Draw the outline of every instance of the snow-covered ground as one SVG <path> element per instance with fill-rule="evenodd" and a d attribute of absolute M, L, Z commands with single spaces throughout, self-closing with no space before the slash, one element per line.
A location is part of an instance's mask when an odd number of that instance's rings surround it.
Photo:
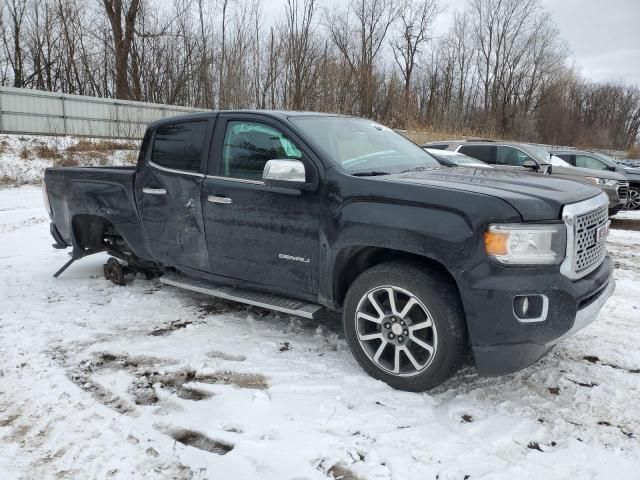
<path fill-rule="evenodd" d="M 36 184 L 41 182 L 45 168 L 53 166 L 84 166 L 107 165 L 122 165 L 134 163 L 137 158 L 137 149 L 139 142 L 119 140 L 91 139 L 68 136 L 55 137 L 6 134 L 0 136 L 0 185 L 13 185 Z"/>
<path fill-rule="evenodd" d="M 117 287 L 102 278 L 102 255 L 80 260 L 56 281 L 50 275 L 68 259 L 66 252 L 53 250 L 39 188 L 21 187 L 0 190 L 0 479 L 84 479 L 101 478 L 218 479 L 451 479 L 640 479 L 640 231 L 624 230 L 640 221 L 640 213 L 623 213 L 613 226 L 609 248 L 616 260 L 617 291 L 594 324 L 564 342 L 534 366 L 514 375 L 482 379 L 470 365 L 438 390 L 423 394 L 400 392 L 368 377 L 353 361 L 335 320 L 318 324 L 187 293 L 138 277 L 127 287 Z"/>

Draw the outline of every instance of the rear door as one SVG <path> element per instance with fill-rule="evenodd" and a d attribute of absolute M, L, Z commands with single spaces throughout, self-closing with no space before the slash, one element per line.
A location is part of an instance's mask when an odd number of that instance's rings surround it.
<path fill-rule="evenodd" d="M 150 145 L 145 154 L 144 162 L 140 162 L 135 180 L 135 194 L 139 212 L 144 228 L 149 250 L 156 260 L 168 266 L 181 266 L 204 270 L 208 270 L 208 260 L 200 200 L 200 190 L 203 179 L 213 125 L 213 120 L 205 118 L 196 120 L 174 122 L 160 125 L 153 132 Z"/>
<path fill-rule="evenodd" d="M 475 158 L 489 164 L 494 165 L 496 164 L 496 146 L 492 145 L 461 145 L 457 150 L 457 151 L 473 158 Z"/>
<path fill-rule="evenodd" d="M 284 125 L 270 117 L 248 114 L 220 114 L 216 124 L 209 173 L 203 183 L 201 197 L 211 272 L 217 275 L 267 286 L 271 289 L 287 292 L 317 293 L 319 248 L 319 219 L 320 191 L 300 191 L 266 186 L 262 180 L 263 167 L 269 159 L 295 159 L 304 162 L 308 181 L 318 176 L 317 162 L 311 160 L 312 153 L 305 147 L 300 139 Z"/>

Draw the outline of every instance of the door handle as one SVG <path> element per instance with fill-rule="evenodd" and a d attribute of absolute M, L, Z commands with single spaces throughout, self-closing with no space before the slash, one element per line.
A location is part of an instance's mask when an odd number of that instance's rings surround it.
<path fill-rule="evenodd" d="M 213 203 L 220 204 L 230 204 L 232 203 L 232 199 L 227 197 L 208 195 L 208 201 Z"/>
<path fill-rule="evenodd" d="M 165 195 L 166 193 L 166 189 L 154 188 L 143 188 L 142 190 L 144 194 L 161 195 Z"/>

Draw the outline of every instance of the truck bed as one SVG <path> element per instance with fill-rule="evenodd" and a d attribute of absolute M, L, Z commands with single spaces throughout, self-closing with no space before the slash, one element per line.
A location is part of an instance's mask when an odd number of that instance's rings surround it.
<path fill-rule="evenodd" d="M 97 166 L 95 167 L 54 167 L 46 169 L 44 179 L 49 196 L 52 212 L 52 221 L 60 235 L 68 245 L 71 245 L 72 220 L 79 215 L 91 215 L 103 218 L 114 225 L 123 225 L 125 230 L 129 231 L 140 228 L 133 188 L 136 166 Z"/>

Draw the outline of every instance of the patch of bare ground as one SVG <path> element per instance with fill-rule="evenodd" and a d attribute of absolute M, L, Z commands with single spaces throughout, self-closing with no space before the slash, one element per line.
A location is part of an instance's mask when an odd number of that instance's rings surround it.
<path fill-rule="evenodd" d="M 337 480 L 361 480 L 361 477 L 357 476 L 353 471 L 346 466 L 340 463 L 336 463 L 327 469 L 325 473 L 329 478 Z M 322 463 L 319 468 L 323 469 Z"/>
<path fill-rule="evenodd" d="M 269 387 L 266 377 L 260 374 L 234 372 L 228 371 L 221 371 L 210 374 L 196 375 L 194 381 L 202 383 L 213 384 L 232 385 L 240 388 L 257 389 L 268 389 Z"/>
<path fill-rule="evenodd" d="M 192 320 L 177 320 L 161 326 L 151 331 L 148 335 L 155 336 L 165 336 L 177 330 L 183 329 L 192 324 L 202 322 L 195 322 Z"/>
<path fill-rule="evenodd" d="M 209 358 L 222 360 L 239 362 L 243 361 L 247 358 L 241 355 L 236 355 L 228 354 L 223 352 L 215 351 L 211 351 L 206 354 Z"/>
<path fill-rule="evenodd" d="M 232 444 L 213 439 L 199 432 L 186 429 L 176 429 L 168 432 L 169 435 L 176 441 L 184 445 L 190 446 L 201 450 L 220 455 L 225 455 L 235 448 Z"/>

